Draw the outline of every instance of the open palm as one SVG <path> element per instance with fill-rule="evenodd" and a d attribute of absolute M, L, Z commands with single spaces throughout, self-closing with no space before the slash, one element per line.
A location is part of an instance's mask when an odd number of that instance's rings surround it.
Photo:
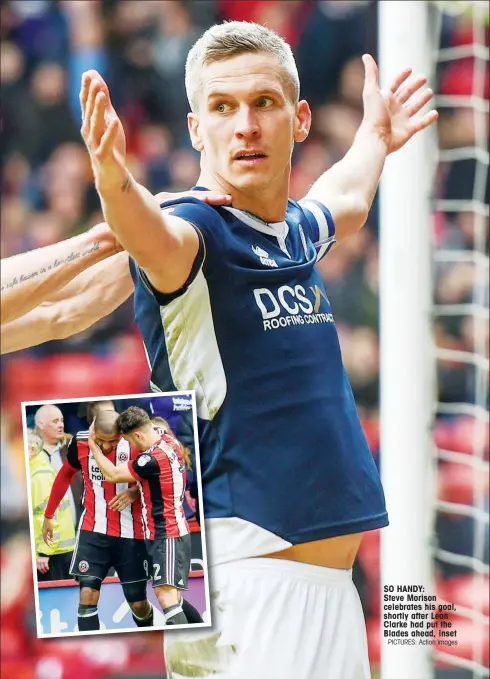
<path fill-rule="evenodd" d="M 101 180 L 107 185 L 120 183 L 127 175 L 126 164 L 126 140 L 123 127 L 112 104 L 108 87 L 102 77 L 97 71 L 91 70 L 83 74 L 80 95 L 80 100 L 82 112 L 82 123 L 81 134 L 91 158 L 96 184 Z"/>
<path fill-rule="evenodd" d="M 364 55 L 363 60 L 365 68 L 365 79 L 363 92 L 364 114 L 363 122 L 376 130 L 387 145 L 387 154 L 401 149 L 410 138 L 436 121 L 438 117 L 437 110 L 432 110 L 417 118 L 417 114 L 434 96 L 430 87 L 418 92 L 427 83 L 427 78 L 421 75 L 414 78 L 411 82 L 407 81 L 413 70 L 409 68 L 405 69 L 397 76 L 388 90 L 380 90 L 378 80 L 378 68 L 373 58 L 369 55 Z"/>

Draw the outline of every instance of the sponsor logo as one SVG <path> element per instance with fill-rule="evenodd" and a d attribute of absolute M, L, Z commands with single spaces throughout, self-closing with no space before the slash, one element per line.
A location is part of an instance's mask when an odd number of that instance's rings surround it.
<path fill-rule="evenodd" d="M 78 565 L 78 568 L 81 573 L 86 573 L 89 569 L 89 563 L 85 560 L 81 560 Z"/>
<path fill-rule="evenodd" d="M 144 454 L 138 457 L 138 466 L 142 467 L 146 465 L 151 459 L 151 456 L 149 455 Z"/>
<path fill-rule="evenodd" d="M 89 480 L 92 482 L 102 482 L 105 480 L 103 475 L 101 471 L 96 463 L 94 457 L 93 459 L 93 455 L 89 460 L 88 470 L 89 474 Z"/>
<path fill-rule="evenodd" d="M 267 288 L 254 288 L 254 295 L 256 303 L 262 315 L 264 330 L 273 330 L 283 327 L 308 324 L 329 323 L 334 323 L 334 316 L 329 310 L 330 305 L 327 295 L 318 285 L 310 286 L 307 291 L 302 285 L 289 286 L 285 285 L 278 287 L 276 294 Z M 328 311 L 320 312 L 322 300 L 328 305 Z"/>
<path fill-rule="evenodd" d="M 172 397 L 173 405 L 173 411 L 186 411 L 191 409 L 192 403 L 190 399 L 183 397 Z"/>
<path fill-rule="evenodd" d="M 274 259 L 270 258 L 268 252 L 267 252 L 258 246 L 251 246 L 254 253 L 256 255 L 259 257 L 261 263 L 265 266 L 273 267 L 274 268 L 278 268 L 278 264 Z"/>

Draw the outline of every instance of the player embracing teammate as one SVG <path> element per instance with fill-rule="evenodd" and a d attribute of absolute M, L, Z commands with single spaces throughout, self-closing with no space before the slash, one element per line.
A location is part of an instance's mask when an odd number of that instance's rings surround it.
<path fill-rule="evenodd" d="M 73 439 L 64 465 L 56 477 L 45 513 L 43 536 L 48 545 L 52 537 L 52 519 L 76 472 L 81 469 L 84 483 L 83 506 L 70 573 L 80 582 L 80 602 L 78 614 L 79 631 L 99 630 L 98 605 L 101 585 L 111 566 L 115 568 L 137 627 L 153 626 L 153 608 L 146 595 L 147 580 L 151 579 L 168 626 L 203 622 L 199 613 L 179 592 L 186 589 L 190 568 L 190 534 L 183 508 L 185 485 L 185 466 L 181 447 L 176 439 L 167 432 L 155 428 L 146 412 L 139 408 L 131 407 L 119 416 L 115 409 L 94 411 L 95 418 L 89 430 L 78 433 Z"/>
<path fill-rule="evenodd" d="M 80 631 L 94 631 L 99 629 L 98 604 L 102 582 L 112 567 L 116 570 L 126 599 L 132 611 L 134 621 L 139 628 L 153 626 L 153 608 L 147 598 L 146 588 L 149 577 L 149 566 L 142 522 L 142 509 L 138 491 L 127 483 L 115 486 L 105 480 L 89 448 L 89 431 L 81 431 L 74 436 L 69 447 L 66 460 L 56 476 L 46 508 L 43 529 L 43 538 L 48 545 L 53 537 L 53 517 L 77 471 L 81 471 L 84 484 L 84 490 L 82 499 L 83 509 L 79 524 L 75 548 L 70 568 L 70 572 L 80 584 L 80 597 L 78 613 L 78 627 Z M 116 425 L 118 414 L 115 410 L 101 410 L 95 410 L 96 424 L 92 429 L 92 438 L 102 455 L 118 468 L 122 465 L 127 466 L 132 451 L 128 442 L 121 438 Z M 119 502 L 120 511 L 113 508 L 115 500 Z"/>
<path fill-rule="evenodd" d="M 191 555 L 191 538 L 183 507 L 185 488 L 185 465 L 181 447 L 176 439 L 168 433 L 155 428 L 148 414 L 140 408 L 131 406 L 118 417 L 116 426 L 118 431 L 138 455 L 133 454 L 126 464 L 116 465 L 103 453 L 96 440 L 97 417 L 91 428 L 89 436 L 89 446 L 96 462 L 107 482 L 115 484 L 137 482 L 140 491 L 144 532 L 148 554 L 152 567 L 153 588 L 163 611 L 167 625 L 180 625 L 202 622 L 202 618 L 194 607 L 182 597 L 181 591 L 187 589 Z"/>

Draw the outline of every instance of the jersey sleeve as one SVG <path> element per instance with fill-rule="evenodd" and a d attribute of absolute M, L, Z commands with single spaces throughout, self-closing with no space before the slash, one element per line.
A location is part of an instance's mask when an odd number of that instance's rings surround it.
<path fill-rule="evenodd" d="M 44 514 L 45 517 L 50 519 L 54 517 L 56 511 L 69 488 L 72 480 L 77 471 L 76 469 L 71 466 L 66 458 L 57 474 L 52 486 Z"/>
<path fill-rule="evenodd" d="M 335 244 L 335 224 L 332 216 L 327 207 L 317 200 L 306 198 L 299 201 L 299 205 L 305 215 L 308 234 L 314 245 L 317 252 L 317 261 L 323 258 Z"/>
<path fill-rule="evenodd" d="M 71 467 L 76 470 L 81 470 L 81 465 L 78 457 L 77 438 L 76 434 L 71 440 L 68 446 L 66 460 Z"/>
<path fill-rule="evenodd" d="M 148 454 L 143 454 L 138 456 L 135 460 L 130 460 L 128 464 L 128 468 L 133 477 L 137 480 L 145 480 L 160 474 L 160 467 L 157 460 L 152 456 Z"/>
<path fill-rule="evenodd" d="M 202 269 L 209 273 L 215 267 L 220 265 L 223 239 L 219 237 L 223 227 L 222 220 L 217 210 L 213 207 L 195 198 L 185 197 L 176 200 L 163 202 L 160 206 L 163 214 L 178 217 L 186 221 L 196 230 L 199 240 L 199 249 L 188 278 L 181 288 L 171 293 L 162 293 L 154 288 L 145 271 L 130 257 L 130 269 L 134 282 L 138 276 L 161 305 L 165 305 L 185 293 Z"/>

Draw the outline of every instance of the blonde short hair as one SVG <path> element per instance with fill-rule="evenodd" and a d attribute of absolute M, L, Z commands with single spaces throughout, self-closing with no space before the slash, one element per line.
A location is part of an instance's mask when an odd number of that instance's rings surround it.
<path fill-rule="evenodd" d="M 285 84 L 291 95 L 291 99 L 294 104 L 298 103 L 300 87 L 298 72 L 292 50 L 288 43 L 274 31 L 256 23 L 235 21 L 213 25 L 201 36 L 193 46 L 188 54 L 185 72 L 185 85 L 188 99 L 192 111 L 196 111 L 198 107 L 198 93 L 202 86 L 201 74 L 203 67 L 209 64 L 245 53 L 267 53 L 275 56 L 283 72 Z"/>
<path fill-rule="evenodd" d="M 42 449 L 43 445 L 43 439 L 36 431 L 30 430 L 27 435 L 27 446 L 29 452 L 35 448 L 37 453 Z"/>

